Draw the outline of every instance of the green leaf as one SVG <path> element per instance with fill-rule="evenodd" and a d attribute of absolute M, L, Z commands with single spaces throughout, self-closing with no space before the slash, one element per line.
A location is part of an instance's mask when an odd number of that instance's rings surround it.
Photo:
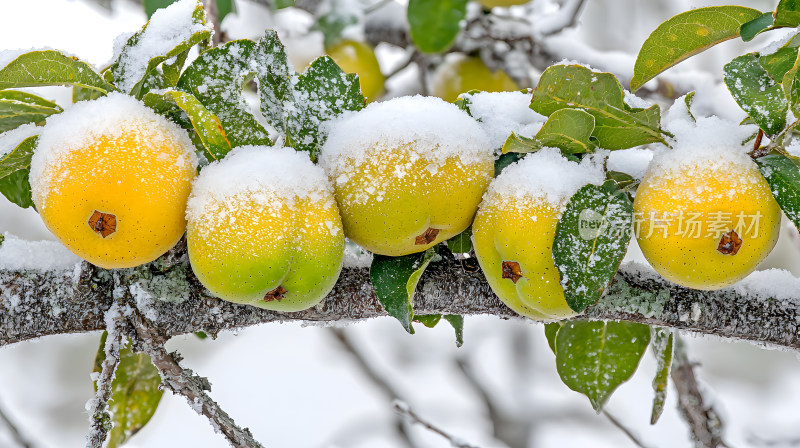
<path fill-rule="evenodd" d="M 445 315 L 444 319 L 449 322 L 454 329 L 456 338 L 456 343 L 457 347 L 461 347 L 463 344 L 463 335 L 464 317 L 461 315 L 454 315 Z"/>
<path fill-rule="evenodd" d="M 107 80 L 113 83 L 122 90 L 141 99 L 146 92 L 144 85 L 149 77 L 163 75 L 154 73 L 161 63 L 180 56 L 196 45 L 210 38 L 212 30 L 205 24 L 205 11 L 201 1 L 197 0 L 195 8 L 191 16 L 184 18 L 186 25 L 191 26 L 194 31 L 189 36 L 181 36 L 184 40 L 176 41 L 178 36 L 168 36 L 154 35 L 153 31 L 148 29 L 152 22 L 149 22 L 138 32 L 129 38 L 121 50 L 118 58 L 104 74 Z M 166 88 L 167 84 L 165 79 L 163 83 Z M 174 24 L 173 27 L 182 24 Z"/>
<path fill-rule="evenodd" d="M 346 111 L 356 111 L 362 109 L 366 103 L 361 91 L 357 74 L 346 74 L 330 57 L 324 56 L 315 60 L 300 77 L 295 87 L 294 96 L 295 107 L 293 112 L 289 114 L 287 136 L 288 144 L 298 150 L 309 152 L 312 160 L 316 160 L 327 135 L 323 134 L 321 127 L 324 123 Z"/>
<path fill-rule="evenodd" d="M 216 0 L 217 8 L 217 14 L 219 23 L 222 23 L 224 19 L 228 14 L 237 12 L 236 6 L 234 0 Z"/>
<path fill-rule="evenodd" d="M 740 32 L 741 39 L 746 42 L 751 40 L 763 32 L 769 29 L 773 26 L 774 18 L 772 12 L 767 12 L 754 19 L 741 25 Z"/>
<path fill-rule="evenodd" d="M 22 208 L 34 207 L 31 192 L 31 187 L 29 181 L 29 169 L 15 171 L 7 176 L 0 179 L 0 192 L 11 202 Z"/>
<path fill-rule="evenodd" d="M 206 157 L 209 161 L 214 160 L 221 160 L 231 149 L 230 143 L 226 137 L 225 132 L 217 116 L 210 112 L 192 95 L 188 93 L 176 91 L 166 91 L 164 96 L 172 101 L 188 115 L 194 128 L 203 144 L 205 149 Z"/>
<path fill-rule="evenodd" d="M 656 423 L 662 414 L 666 400 L 667 387 L 673 354 L 673 333 L 666 329 L 654 327 L 652 331 L 652 343 L 651 347 L 655 355 L 657 364 L 656 369 L 656 373 L 652 385 L 654 392 L 654 398 L 650 421 L 651 425 Z"/>
<path fill-rule="evenodd" d="M 684 95 L 684 102 L 686 106 L 687 112 L 687 113 L 693 122 L 696 122 L 696 119 L 691 110 L 692 105 L 694 97 L 696 92 L 692 91 Z"/>
<path fill-rule="evenodd" d="M 78 86 L 89 89 L 96 90 L 103 94 L 116 90 L 114 86 L 108 83 L 88 64 L 75 57 L 65 55 L 52 49 L 42 51 L 33 51 L 19 56 L 0 70 L 0 90 L 12 88 L 64 85 Z"/>
<path fill-rule="evenodd" d="M 556 65 L 548 68 L 541 76 L 530 106 L 536 112 L 548 116 L 562 109 L 583 109 L 595 118 L 595 126 L 592 135 L 596 138 L 600 147 L 608 149 L 622 149 L 656 142 L 665 143 L 660 128 L 660 110 L 657 104 L 645 109 L 633 108 L 624 102 L 624 90 L 614 74 L 594 72 L 584 67 L 576 65 Z"/>
<path fill-rule="evenodd" d="M 447 50 L 454 42 L 461 29 L 461 22 L 466 19 L 467 0 L 409 0 L 407 12 L 407 16 L 412 40 L 418 49 L 425 53 L 438 53 Z"/>
<path fill-rule="evenodd" d="M 767 72 L 771 79 L 777 82 L 781 82 L 786 73 L 793 67 L 798 56 L 798 50 L 797 46 L 787 45 L 768 55 L 763 55 L 759 57 L 759 63 Z"/>
<path fill-rule="evenodd" d="M 530 138 L 519 136 L 512 132 L 502 147 L 502 152 L 534 152 L 546 147 L 554 147 L 568 153 L 586 153 L 594 151 L 595 145 L 590 139 L 595 127 L 595 119 L 591 114 L 581 109 L 571 109 L 565 108 L 553 112 L 534 138 Z"/>
<path fill-rule="evenodd" d="M 499 176 L 504 169 L 510 165 L 516 162 L 526 155 L 523 153 L 510 152 L 502 155 L 495 161 L 495 177 Z"/>
<path fill-rule="evenodd" d="M 627 250 L 632 223 L 633 209 L 629 196 L 617 188 L 614 181 L 607 181 L 603 186 L 585 185 L 570 199 L 557 225 L 553 246 L 553 258 L 560 274 L 566 300 L 571 309 L 580 312 L 598 301 L 613 278 Z"/>
<path fill-rule="evenodd" d="M 272 143 L 266 130 L 248 110 L 242 84 L 256 69 L 265 68 L 265 62 L 255 42 L 248 40 L 236 40 L 204 52 L 188 66 L 179 79 L 177 86 L 179 90 L 190 93 L 196 97 L 204 107 L 217 116 L 232 147 L 247 145 L 271 145 Z"/>
<path fill-rule="evenodd" d="M 800 170 L 796 164 L 788 158 L 782 155 L 770 155 L 755 159 L 755 161 L 771 188 L 773 196 L 787 217 L 800 229 Z"/>
<path fill-rule="evenodd" d="M 783 90 L 784 95 L 788 103 L 790 109 L 795 116 L 800 116 L 800 76 L 797 75 L 800 73 L 800 53 L 795 60 L 793 66 L 786 72 L 781 81 L 781 85 Z"/>
<path fill-rule="evenodd" d="M 72 102 L 76 103 L 80 101 L 87 101 L 96 99 L 101 97 L 105 94 L 100 91 L 92 89 L 89 89 L 78 86 L 73 86 L 72 91 Z"/>
<path fill-rule="evenodd" d="M 556 337 L 556 363 L 558 372 L 563 382 L 571 389 L 587 396 L 593 408 L 599 412 L 615 389 L 630 378 L 635 371 L 650 341 L 650 330 L 648 326 L 636 323 L 573 320 L 565 323 L 559 330 Z"/>
<path fill-rule="evenodd" d="M 50 115 L 59 113 L 64 110 L 55 103 L 26 92 L 11 90 L 2 90 L 0 93 L 0 133 L 14 129 L 24 124 L 31 123 L 41 123 Z"/>
<path fill-rule="evenodd" d="M 725 83 L 736 102 L 753 120 L 767 135 L 773 135 L 781 131 L 785 127 L 788 104 L 783 92 L 782 86 L 773 80 L 766 69 L 760 64 L 758 53 L 750 53 L 736 58 L 724 66 L 723 77 Z"/>
<path fill-rule="evenodd" d="M 780 0 L 780 1 L 775 11 L 775 17 L 774 24 L 777 26 L 782 26 L 795 27 L 800 25 L 800 0 Z"/>
<path fill-rule="evenodd" d="M 373 287 L 380 302 L 387 313 L 396 318 L 409 333 L 413 334 L 414 332 L 411 322 L 414 318 L 413 309 L 413 297 L 418 282 L 422 274 L 435 255 L 435 250 L 431 248 L 422 253 L 406 255 L 399 257 L 391 257 L 375 254 L 370 270 L 370 277 Z"/>
<path fill-rule="evenodd" d="M 563 325 L 565 321 L 559 321 L 555 322 L 550 322 L 544 324 L 545 335 L 549 346 L 555 355 L 556 353 L 556 342 L 557 334 L 560 329 Z"/>
<path fill-rule="evenodd" d="M 414 320 L 419 322 L 428 328 L 432 328 L 436 326 L 443 316 L 440 314 L 430 314 L 428 315 L 414 315 Z"/>
<path fill-rule="evenodd" d="M 461 233 L 452 238 L 447 241 L 447 245 L 451 252 L 456 253 L 461 253 L 461 254 L 470 252 L 472 249 L 472 244 L 471 240 L 472 234 L 472 230 L 471 226 L 465 230 Z"/>
<path fill-rule="evenodd" d="M 120 348 L 120 359 L 112 385 L 112 394 L 109 403 L 109 410 L 112 416 L 113 427 L 109 433 L 107 447 L 112 448 L 121 446 L 137 432 L 147 424 L 155 412 L 162 397 L 164 391 L 159 389 L 162 380 L 157 369 L 146 354 L 133 352 L 129 347 Z M 104 347 L 108 332 L 103 332 L 95 361 L 93 372 L 98 372 L 102 371 L 102 363 L 105 358 Z"/>
<path fill-rule="evenodd" d="M 38 136 L 31 136 L 21 141 L 14 150 L 0 157 L 0 179 L 4 178 L 20 170 L 27 170 L 30 168 L 31 158 L 35 147 L 38 140 Z"/>
<path fill-rule="evenodd" d="M 663 71 L 690 57 L 703 51 L 719 43 L 739 36 L 742 25 L 762 16 L 761 12 L 755 9 L 737 6 L 718 6 L 694 9 L 677 15 L 660 24 L 645 41 L 637 57 L 634 68 L 634 75 L 631 81 L 631 90 L 635 91 L 648 81 Z"/>
<path fill-rule="evenodd" d="M 256 51 L 256 63 L 259 70 L 256 74 L 259 81 L 259 92 L 261 101 L 260 110 L 272 127 L 286 136 L 290 111 L 286 108 L 291 106 L 293 100 L 293 84 L 297 79 L 294 71 L 290 69 L 288 59 L 285 48 L 280 41 L 276 32 L 271 30 L 267 30 L 264 37 L 258 41 Z"/>
<path fill-rule="evenodd" d="M 177 0 L 142 0 L 142 4 L 145 12 L 148 18 L 148 19 L 152 16 L 155 11 L 159 9 L 164 8 L 175 2 Z"/>
<path fill-rule="evenodd" d="M 606 176 L 607 179 L 612 181 L 616 184 L 615 186 L 620 190 L 627 191 L 637 185 L 638 185 L 639 181 L 637 179 L 626 173 L 615 171 L 607 171 Z"/>

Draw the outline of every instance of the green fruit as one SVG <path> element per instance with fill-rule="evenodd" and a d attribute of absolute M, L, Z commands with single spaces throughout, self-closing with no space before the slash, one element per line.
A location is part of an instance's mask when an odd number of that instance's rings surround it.
<path fill-rule="evenodd" d="M 432 94 L 450 102 L 456 101 L 459 94 L 474 90 L 493 92 L 512 91 L 520 89 L 517 83 L 502 70 L 492 71 L 485 65 L 479 57 L 471 57 L 461 56 L 453 60 L 445 61 L 437 70 L 435 74 L 432 89 Z"/>
<path fill-rule="evenodd" d="M 464 231 L 470 224 L 483 194 L 493 174 L 494 160 L 486 136 L 474 120 L 455 106 L 436 98 L 416 96 L 399 98 L 373 104 L 337 124 L 333 129 L 323 149 L 320 161 L 331 179 L 342 216 L 346 236 L 369 251 L 387 256 L 398 256 L 423 251 Z"/>
<path fill-rule="evenodd" d="M 278 311 L 299 311 L 318 304 L 335 285 L 342 266 L 344 243 L 341 221 L 330 187 L 321 169 L 312 164 L 306 155 L 287 148 L 243 147 L 230 152 L 224 159 L 205 168 L 195 183 L 189 202 L 187 236 L 190 262 L 195 275 L 213 295 L 226 300 Z"/>

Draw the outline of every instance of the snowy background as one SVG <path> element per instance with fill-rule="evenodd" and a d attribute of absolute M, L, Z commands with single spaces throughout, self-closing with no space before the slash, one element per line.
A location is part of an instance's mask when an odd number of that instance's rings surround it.
<path fill-rule="evenodd" d="M 482 390 L 486 392 L 509 428 L 525 432 L 523 447 L 631 447 L 629 439 L 604 416 L 595 415 L 585 397 L 569 390 L 559 379 L 540 324 L 467 317 L 464 348 L 456 349 L 452 329 L 445 324 L 410 336 L 391 318 L 352 324 L 343 330 L 415 412 L 452 434 L 479 446 L 507 446 L 494 438 Z M 328 329 L 290 324 L 271 324 L 201 341 L 193 336 L 174 338 L 167 346 L 184 354 L 186 366 L 211 379 L 213 396 L 241 425 L 249 427 L 266 447 L 401 447 L 391 401 L 363 372 Z M 795 354 L 738 343 L 688 336 L 691 354 L 701 365 L 699 372 L 709 399 L 723 416 L 731 446 L 797 446 L 800 442 L 800 365 Z M 93 395 L 90 373 L 100 333 L 45 338 L 0 349 L 0 404 L 36 447 L 82 447 L 88 426 L 85 404 Z M 102 67 L 112 56 L 112 42 L 118 34 L 136 31 L 146 20 L 139 4 L 113 0 L 113 13 L 86 1 L 31 0 L 0 0 L 0 50 L 53 46 Z M 644 39 L 660 22 L 691 7 L 726 4 L 718 1 L 655 0 L 589 0 L 579 28 L 554 37 L 551 44 L 565 58 L 579 60 L 629 79 L 635 55 Z M 634 377 L 613 395 L 606 409 L 634 431 L 650 447 L 689 447 L 688 431 L 675 410 L 675 391 L 670 389 L 666 411 L 657 425 L 649 426 L 654 361 L 648 353 Z M 768 34 L 747 45 L 730 41 L 667 72 L 665 77 L 678 86 L 697 89 L 697 112 L 737 120 L 745 116 L 719 83 L 722 66 L 737 54 L 767 45 L 775 36 Z M 181 399 L 166 393 L 152 422 L 129 442 L 130 447 L 225 447 L 227 443 Z M 239 15 L 227 17 L 222 26 L 232 38 L 258 36 L 265 28 L 278 27 L 297 66 L 322 52 L 320 36 L 302 37 L 312 20 L 300 11 L 271 12 L 247 1 L 238 1 Z M 28 240 L 53 240 L 33 210 L 21 210 L 0 196 L 0 230 Z M 786 225 L 776 249 L 764 266 L 786 268 L 800 275 L 797 231 Z M 410 429 L 415 444 L 424 447 L 449 446 L 439 437 L 417 426 Z M 39 89 L 39 93 L 67 107 L 71 93 L 65 88 Z M 389 95 L 401 93 L 416 76 L 412 69 L 391 81 Z M 385 73 L 398 61 L 397 49 L 377 49 Z M 773 1 L 741 1 L 737 3 L 767 11 L 775 7 Z M 5 426 L 0 422 L 0 447 L 14 447 Z M 475 383 L 458 368 L 459 362 L 471 369 Z M 629 258 L 638 258 L 637 248 L 631 247 Z"/>

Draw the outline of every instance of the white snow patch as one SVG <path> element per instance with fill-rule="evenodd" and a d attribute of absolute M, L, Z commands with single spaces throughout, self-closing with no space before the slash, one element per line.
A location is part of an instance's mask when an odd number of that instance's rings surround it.
<path fill-rule="evenodd" d="M 629 106 L 633 108 L 637 108 L 646 109 L 655 104 L 637 96 L 626 89 L 623 89 L 624 95 L 624 102 Z"/>
<path fill-rule="evenodd" d="M 81 263 L 81 259 L 60 243 L 53 241 L 26 241 L 18 238 L 6 232 L 2 235 L 6 238 L 0 246 L 0 269 L 11 270 L 62 271 L 71 271 L 75 269 L 75 265 Z"/>
<path fill-rule="evenodd" d="M 119 71 L 126 75 L 118 80 L 117 87 L 124 91 L 129 92 L 144 75 L 148 64 L 151 59 L 158 56 L 165 55 L 171 50 L 188 39 L 194 34 L 205 30 L 214 31 L 210 26 L 197 23 L 193 20 L 192 15 L 197 5 L 197 0 L 181 0 L 155 12 L 135 45 L 125 49 L 119 61 Z"/>
<path fill-rule="evenodd" d="M 533 137 L 548 118 L 537 113 L 530 108 L 532 94 L 518 91 L 511 92 L 483 92 L 467 96 L 470 103 L 469 109 L 472 116 L 479 124 L 489 138 L 490 143 L 493 148 L 501 148 L 512 132 L 524 137 Z"/>
<path fill-rule="evenodd" d="M 72 152 L 83 148 L 102 137 L 107 137 L 113 140 L 127 133 L 134 133 L 152 144 L 160 144 L 162 139 L 177 143 L 184 151 L 181 159 L 196 168 L 197 162 L 194 147 L 186 132 L 169 120 L 157 114 L 141 102 L 130 96 L 116 92 L 112 92 L 106 96 L 93 101 L 77 102 L 62 113 L 50 116 L 43 128 L 31 161 L 30 181 L 34 198 L 44 198 L 51 185 L 54 175 L 65 176 L 69 173 L 55 173 L 47 168 L 69 156 Z M 161 132 L 150 132 L 155 128 Z M 44 204 L 36 203 L 41 208 Z"/>
<path fill-rule="evenodd" d="M 607 162 L 607 168 L 611 171 L 617 171 L 625 173 L 639 179 L 643 177 L 653 157 L 653 151 L 645 148 L 631 148 L 629 149 L 619 150 L 610 152 Z"/>
<path fill-rule="evenodd" d="M 579 163 L 570 161 L 563 157 L 556 148 L 546 148 L 526 156 L 522 159 L 506 168 L 490 185 L 483 200 L 495 200 L 499 199 L 522 203 L 525 198 L 541 199 L 557 208 L 563 207 L 569 198 L 583 186 L 588 184 L 601 185 L 605 178 L 602 165 L 602 152 L 597 153 L 597 157 L 593 156 L 586 157 Z"/>
<path fill-rule="evenodd" d="M 20 126 L 15 129 L 2 133 L 0 133 L 0 158 L 4 157 L 15 149 L 24 140 L 32 136 L 37 135 L 42 128 L 38 127 L 34 123 L 29 123 Z"/>
<path fill-rule="evenodd" d="M 387 148 L 415 144 L 413 150 L 419 156 L 438 163 L 444 163 L 448 158 L 457 157 L 464 164 L 485 160 L 492 150 L 490 143 L 481 127 L 468 114 L 452 104 L 435 97 L 418 96 L 402 97 L 369 105 L 361 111 L 345 114 L 330 124 L 330 132 L 319 160 L 331 178 L 335 178 L 347 172 L 349 166 L 358 165 L 380 155 Z"/>
<path fill-rule="evenodd" d="M 215 203 L 224 203 L 240 193 L 249 193 L 248 198 L 267 205 L 276 199 L 291 206 L 296 199 L 326 200 L 333 197 L 332 189 L 323 170 L 312 163 L 305 152 L 299 152 L 290 148 L 259 146 L 242 146 L 233 150 L 222 160 L 206 166 L 194 182 L 187 209 L 187 220 L 192 221 L 197 220 L 208 213 L 208 207 Z"/>
<path fill-rule="evenodd" d="M 797 291 L 800 291 L 800 278 L 794 277 L 789 271 L 782 269 L 770 269 L 761 271 L 755 271 L 739 282 L 727 288 L 745 296 L 756 298 L 761 300 L 772 299 L 791 301 L 797 303 Z"/>

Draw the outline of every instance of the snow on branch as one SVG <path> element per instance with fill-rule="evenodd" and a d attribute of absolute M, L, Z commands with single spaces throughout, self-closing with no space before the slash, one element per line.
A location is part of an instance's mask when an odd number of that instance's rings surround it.
<path fill-rule="evenodd" d="M 654 272 L 626 263 L 617 275 L 606 296 L 585 314 L 590 319 L 624 320 L 680 329 L 791 349 L 799 349 L 800 293 L 796 298 L 781 296 L 791 293 L 792 289 L 776 287 L 777 280 L 765 274 L 761 282 L 745 282 L 739 286 L 718 291 L 697 291 L 671 284 L 659 278 Z M 301 312 L 281 313 L 230 303 L 211 297 L 194 277 L 184 257 L 176 256 L 170 261 L 161 261 L 123 272 L 129 282 L 126 287 L 140 312 L 159 329 L 165 337 L 201 331 L 214 335 L 221 331 L 241 328 L 263 323 L 291 321 L 332 324 L 386 316 L 372 288 L 367 268 L 345 268 L 334 290 L 316 307 Z M 63 271 L 0 270 L 0 346 L 49 335 L 95 331 L 107 328 L 103 316 L 112 305 L 115 286 L 110 272 L 94 268 L 84 263 L 77 272 Z M 479 272 L 468 272 L 456 261 L 445 261 L 430 265 L 419 284 L 415 298 L 415 310 L 419 314 L 493 315 L 505 319 L 519 317 L 499 301 Z"/>

